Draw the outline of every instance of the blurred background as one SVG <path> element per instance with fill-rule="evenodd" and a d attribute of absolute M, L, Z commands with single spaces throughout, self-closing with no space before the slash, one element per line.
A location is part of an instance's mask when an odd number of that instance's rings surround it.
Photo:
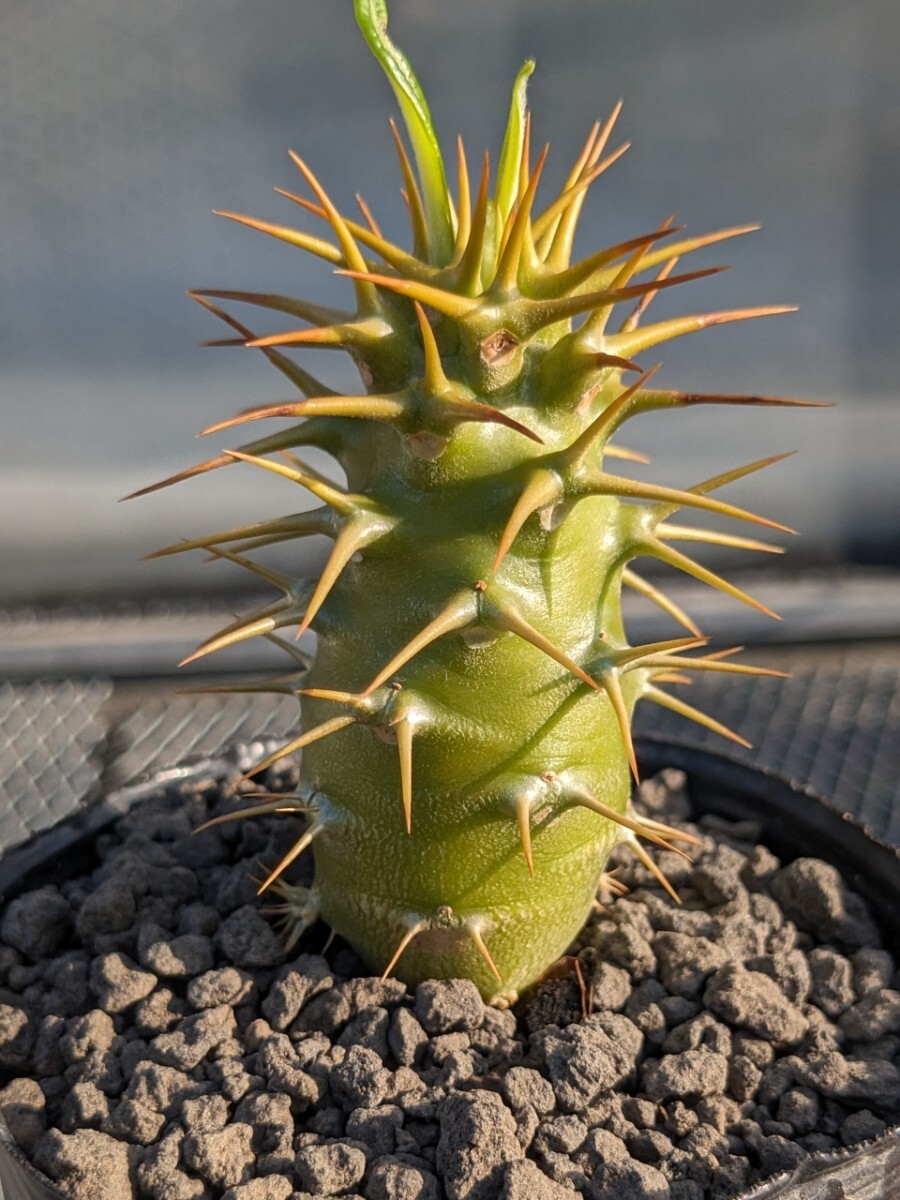
<path fill-rule="evenodd" d="M 188 557 L 141 563 L 140 555 L 179 538 L 298 507 L 284 485 L 236 467 L 124 505 L 118 498 L 234 442 L 192 440 L 199 429 L 246 406 L 286 398 L 280 379 L 256 352 L 197 348 L 225 331 L 184 294 L 189 286 L 286 291 L 340 305 L 347 286 L 318 261 L 210 214 L 219 207 L 314 229 L 316 223 L 271 190 L 301 187 L 286 150 L 300 151 L 345 209 L 360 189 L 389 236 L 405 237 L 388 124 L 393 97 L 355 27 L 350 0 L 69 0 L 5 0 L 0 15 L 0 213 L 0 565 L 0 677 L 6 679 L 7 778 L 32 779 L 28 755 L 54 755 L 60 734 L 44 735 L 47 706 L 78 733 L 77 761 L 94 762 L 74 791 L 120 781 L 203 741 L 162 737 L 162 724 L 188 725 L 166 679 L 175 661 L 242 603 L 249 584 L 230 568 Z M 756 0 L 744 5 L 643 0 L 391 0 L 391 31 L 419 72 L 446 149 L 461 132 L 473 159 L 486 144 L 498 153 L 512 79 L 526 56 L 539 60 L 530 88 L 537 144 L 552 141 L 547 184 L 560 183 L 594 119 L 626 100 L 616 136 L 634 147 L 594 189 L 581 227 L 581 252 L 649 230 L 673 210 L 692 233 L 758 220 L 763 231 L 708 251 L 692 266 L 731 262 L 736 270 L 656 299 L 658 313 L 781 303 L 800 305 L 794 315 L 721 328 L 664 346 L 664 385 L 796 396 L 834 402 L 825 410 L 697 412 L 632 424 L 627 441 L 653 456 L 649 474 L 683 486 L 742 462 L 790 448 L 800 455 L 730 489 L 729 497 L 801 529 L 787 557 L 736 571 L 787 618 L 781 626 L 684 585 L 694 615 L 726 639 L 778 644 L 799 671 L 826 671 L 828 700 L 806 755 L 820 765 L 838 718 L 847 739 L 874 738 L 852 795 L 895 788 L 900 541 L 900 407 L 897 392 L 900 322 L 900 85 L 897 0 Z M 336 388 L 356 383 L 351 365 L 319 352 L 303 362 Z M 109 757 L 127 717 L 149 742 L 144 757 Z M 254 711 L 204 737 L 294 719 Z M 235 651 L 220 669 L 246 670 L 266 655 L 257 646 Z M 667 624 L 638 605 L 634 627 L 651 635 Z M 777 768 L 801 771 L 786 744 L 769 758 Z M 158 725 L 146 713 L 151 679 L 160 681 Z M 846 745 L 820 786 L 831 790 L 845 765 Z M 59 687 L 68 688 L 72 718 L 60 717 Z M 875 715 L 861 736 L 856 715 L 868 705 Z M 798 727 L 793 708 L 778 719 Z"/>

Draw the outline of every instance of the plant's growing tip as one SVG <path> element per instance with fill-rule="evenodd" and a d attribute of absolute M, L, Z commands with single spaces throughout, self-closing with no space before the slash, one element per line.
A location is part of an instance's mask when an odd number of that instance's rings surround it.
<path fill-rule="evenodd" d="M 299 796 L 259 799 L 247 812 L 303 812 L 307 832 L 261 883 L 280 896 L 276 908 L 292 944 L 318 916 L 347 938 L 375 970 L 414 982 L 430 976 L 468 976 L 496 1003 L 508 1003 L 563 953 L 587 915 L 611 848 L 624 840 L 671 891 L 638 839 L 669 848 L 682 835 L 632 812 L 628 793 L 637 770 L 630 732 L 634 704 L 645 698 L 739 741 L 743 740 L 673 692 L 695 672 L 768 673 L 711 651 L 692 618 L 632 565 L 643 556 L 668 564 L 765 613 L 766 607 L 677 547 L 694 541 L 767 552 L 780 547 L 683 523 L 683 514 L 715 514 L 781 532 L 785 526 L 718 498 L 724 485 L 777 461 L 777 456 L 719 473 L 684 490 L 646 482 L 613 464 L 643 459 L 614 440 L 630 416 L 697 405 L 786 405 L 795 401 L 747 395 L 701 395 L 660 388 L 637 358 L 665 341 L 715 325 L 791 311 L 783 305 L 647 320 L 653 296 L 718 269 L 678 270 L 684 256 L 756 228 L 746 225 L 698 236 L 684 236 L 671 222 L 572 262 L 573 236 L 590 187 L 623 153 L 609 144 L 620 106 L 593 127 L 558 196 L 538 203 L 545 149 L 534 158 L 526 97 L 529 62 L 516 79 L 507 129 L 496 173 L 486 154 L 474 175 L 460 141 L 452 191 L 425 97 L 407 61 L 389 38 L 384 0 L 355 0 L 358 23 L 394 89 L 413 151 L 393 128 L 412 233 L 411 251 L 385 238 L 364 200 L 358 217 L 341 215 L 306 162 L 292 154 L 307 194 L 284 194 L 323 227 L 319 234 L 226 212 L 231 219 L 319 257 L 348 280 L 354 304 L 343 312 L 283 295 L 207 290 L 193 296 L 233 331 L 222 344 L 258 347 L 292 386 L 293 397 L 247 410 L 207 433 L 273 418 L 292 423 L 217 455 L 163 483 L 234 465 L 275 474 L 319 506 L 184 542 L 158 553 L 202 548 L 266 579 L 281 597 L 209 638 L 191 659 L 257 635 L 277 640 L 294 656 L 294 672 L 263 685 L 301 698 L 301 732 L 274 756 L 303 751 Z M 317 533 L 334 543 L 321 577 L 311 580 L 264 566 L 254 552 Z M 637 647 L 628 642 L 619 601 L 624 586 L 652 600 L 682 628 L 680 636 Z M 349 352 L 362 378 L 357 394 L 336 394 L 285 353 L 305 346 Z M 223 300 L 289 316 L 294 326 L 275 333 L 250 328 L 218 306 Z M 328 452 L 347 477 L 342 487 L 296 457 L 305 446 Z M 315 853 L 315 882 L 308 890 L 285 882 L 284 873 L 307 846 Z M 317 633 L 316 661 L 309 663 L 275 632 L 290 628 Z"/>

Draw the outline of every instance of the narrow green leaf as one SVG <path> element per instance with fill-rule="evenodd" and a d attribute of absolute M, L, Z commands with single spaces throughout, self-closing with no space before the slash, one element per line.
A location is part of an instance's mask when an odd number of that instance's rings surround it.
<path fill-rule="evenodd" d="M 518 191 L 520 166 L 525 128 L 527 82 L 535 67 L 534 60 L 527 60 L 521 68 L 514 83 L 508 122 L 500 158 L 497 179 L 495 201 L 498 213 L 498 226 L 502 229 L 515 202 Z"/>
<path fill-rule="evenodd" d="M 449 262 L 453 249 L 453 236 L 448 189 L 442 156 L 424 93 L 407 59 L 387 35 L 388 16 L 386 0 L 353 0 L 356 19 L 370 48 L 382 67 L 394 91 L 409 134 L 418 168 L 426 212 L 430 242 L 429 252 L 433 265 L 444 266 Z"/>

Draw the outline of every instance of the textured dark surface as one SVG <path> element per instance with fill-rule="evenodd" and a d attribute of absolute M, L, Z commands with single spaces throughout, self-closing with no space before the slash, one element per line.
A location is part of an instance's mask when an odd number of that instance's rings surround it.
<path fill-rule="evenodd" d="M 140 1196 L 188 1195 L 185 1165 L 216 1191 L 254 1173 L 330 1195 L 361 1182 L 361 1194 L 401 1196 L 400 1187 L 380 1188 L 386 1175 L 397 1181 L 415 1164 L 416 1196 L 483 1197 L 522 1196 L 568 1195 L 571 1183 L 597 1200 L 658 1198 L 685 1175 L 701 1186 L 689 1194 L 721 1200 L 776 1172 L 827 1184 L 827 1196 L 887 1200 L 897 1163 L 896 1136 L 859 1156 L 841 1150 L 875 1136 L 898 1114 L 897 1040 L 883 1037 L 875 1053 L 872 1019 L 896 1025 L 895 958 L 870 948 L 878 939 L 870 914 L 818 856 L 821 845 L 840 843 L 844 878 L 861 877 L 887 933 L 898 930 L 896 852 L 847 837 L 845 821 L 796 789 L 701 752 L 691 767 L 692 830 L 704 836 L 692 864 L 666 863 L 687 904 L 678 909 L 626 850 L 617 854 L 616 875 L 631 894 L 594 910 L 576 946 L 594 1008 L 572 973 L 548 977 L 512 1012 L 486 1008 L 469 980 L 430 980 L 409 991 L 395 979 L 368 978 L 347 945 L 313 928 L 291 957 L 235 880 L 251 862 L 277 860 L 295 835 L 281 815 L 193 838 L 191 825 L 244 803 L 233 794 L 235 764 L 201 761 L 190 774 L 118 796 L 124 820 L 99 847 L 102 868 L 73 889 L 25 891 L 6 910 L 2 947 L 34 965 L 7 975 L 7 1011 L 67 1021 L 56 1058 L 26 1047 L 7 1021 L 0 1044 L 29 1085 L 0 1095 L 11 1130 L 32 1148 L 34 1162 L 80 1200 L 121 1200 L 128 1193 L 128 1142 L 138 1127 L 148 1151 L 136 1173 Z M 647 814 L 679 824 L 691 816 L 677 770 L 641 789 Z M 821 991 L 799 964 L 827 931 L 831 960 L 847 964 L 843 985 Z M 779 842 L 754 847 L 754 815 L 791 810 L 798 814 Z M 122 899 L 133 894 L 135 844 L 145 847 L 148 868 L 140 901 L 123 920 Z M 804 851 L 802 871 L 770 858 L 774 846 Z M 71 922 L 76 930 L 63 959 L 45 957 Z M 809 1200 L 810 1188 L 786 1188 L 784 1178 L 766 1194 Z M 849 1006 L 828 1034 L 813 1014 L 835 1015 L 834 1002 Z M 266 1132 L 265 1157 L 255 1158 L 250 1125 Z M 186 1148 L 206 1143 L 204 1153 L 171 1154 L 183 1128 Z M 291 775 L 271 772 L 268 786 L 291 789 Z M 67 960 L 85 966 L 81 980 L 60 970 Z M 858 1111 L 860 1080 L 871 1086 L 864 1113 Z M 66 868 L 78 875 L 77 857 L 65 853 Z"/>

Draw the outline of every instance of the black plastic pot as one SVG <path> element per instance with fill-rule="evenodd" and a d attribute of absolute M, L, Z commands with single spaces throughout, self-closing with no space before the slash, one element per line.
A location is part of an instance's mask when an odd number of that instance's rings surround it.
<path fill-rule="evenodd" d="M 691 799 L 697 813 L 713 813 L 732 820 L 752 818 L 763 823 L 763 841 L 784 860 L 804 855 L 821 858 L 836 866 L 855 890 L 866 897 L 882 927 L 887 945 L 900 958 L 900 848 L 886 844 L 838 808 L 797 783 L 687 745 L 649 738 L 638 741 L 638 755 L 643 776 L 670 766 L 684 770 L 688 776 Z M 4 903 L 41 881 L 67 879 L 91 867 L 93 841 L 103 828 L 164 785 L 201 776 L 221 778 L 236 769 L 245 771 L 271 747 L 239 746 L 215 758 L 204 758 L 113 793 L 11 851 L 0 862 L 0 898 Z M 894 1128 L 872 1144 L 838 1157 L 811 1157 L 790 1176 L 768 1181 L 752 1194 L 753 1200 L 900 1200 L 900 1128 Z M 59 1200 L 65 1196 L 26 1160 L 0 1118 L 0 1200 Z"/>

